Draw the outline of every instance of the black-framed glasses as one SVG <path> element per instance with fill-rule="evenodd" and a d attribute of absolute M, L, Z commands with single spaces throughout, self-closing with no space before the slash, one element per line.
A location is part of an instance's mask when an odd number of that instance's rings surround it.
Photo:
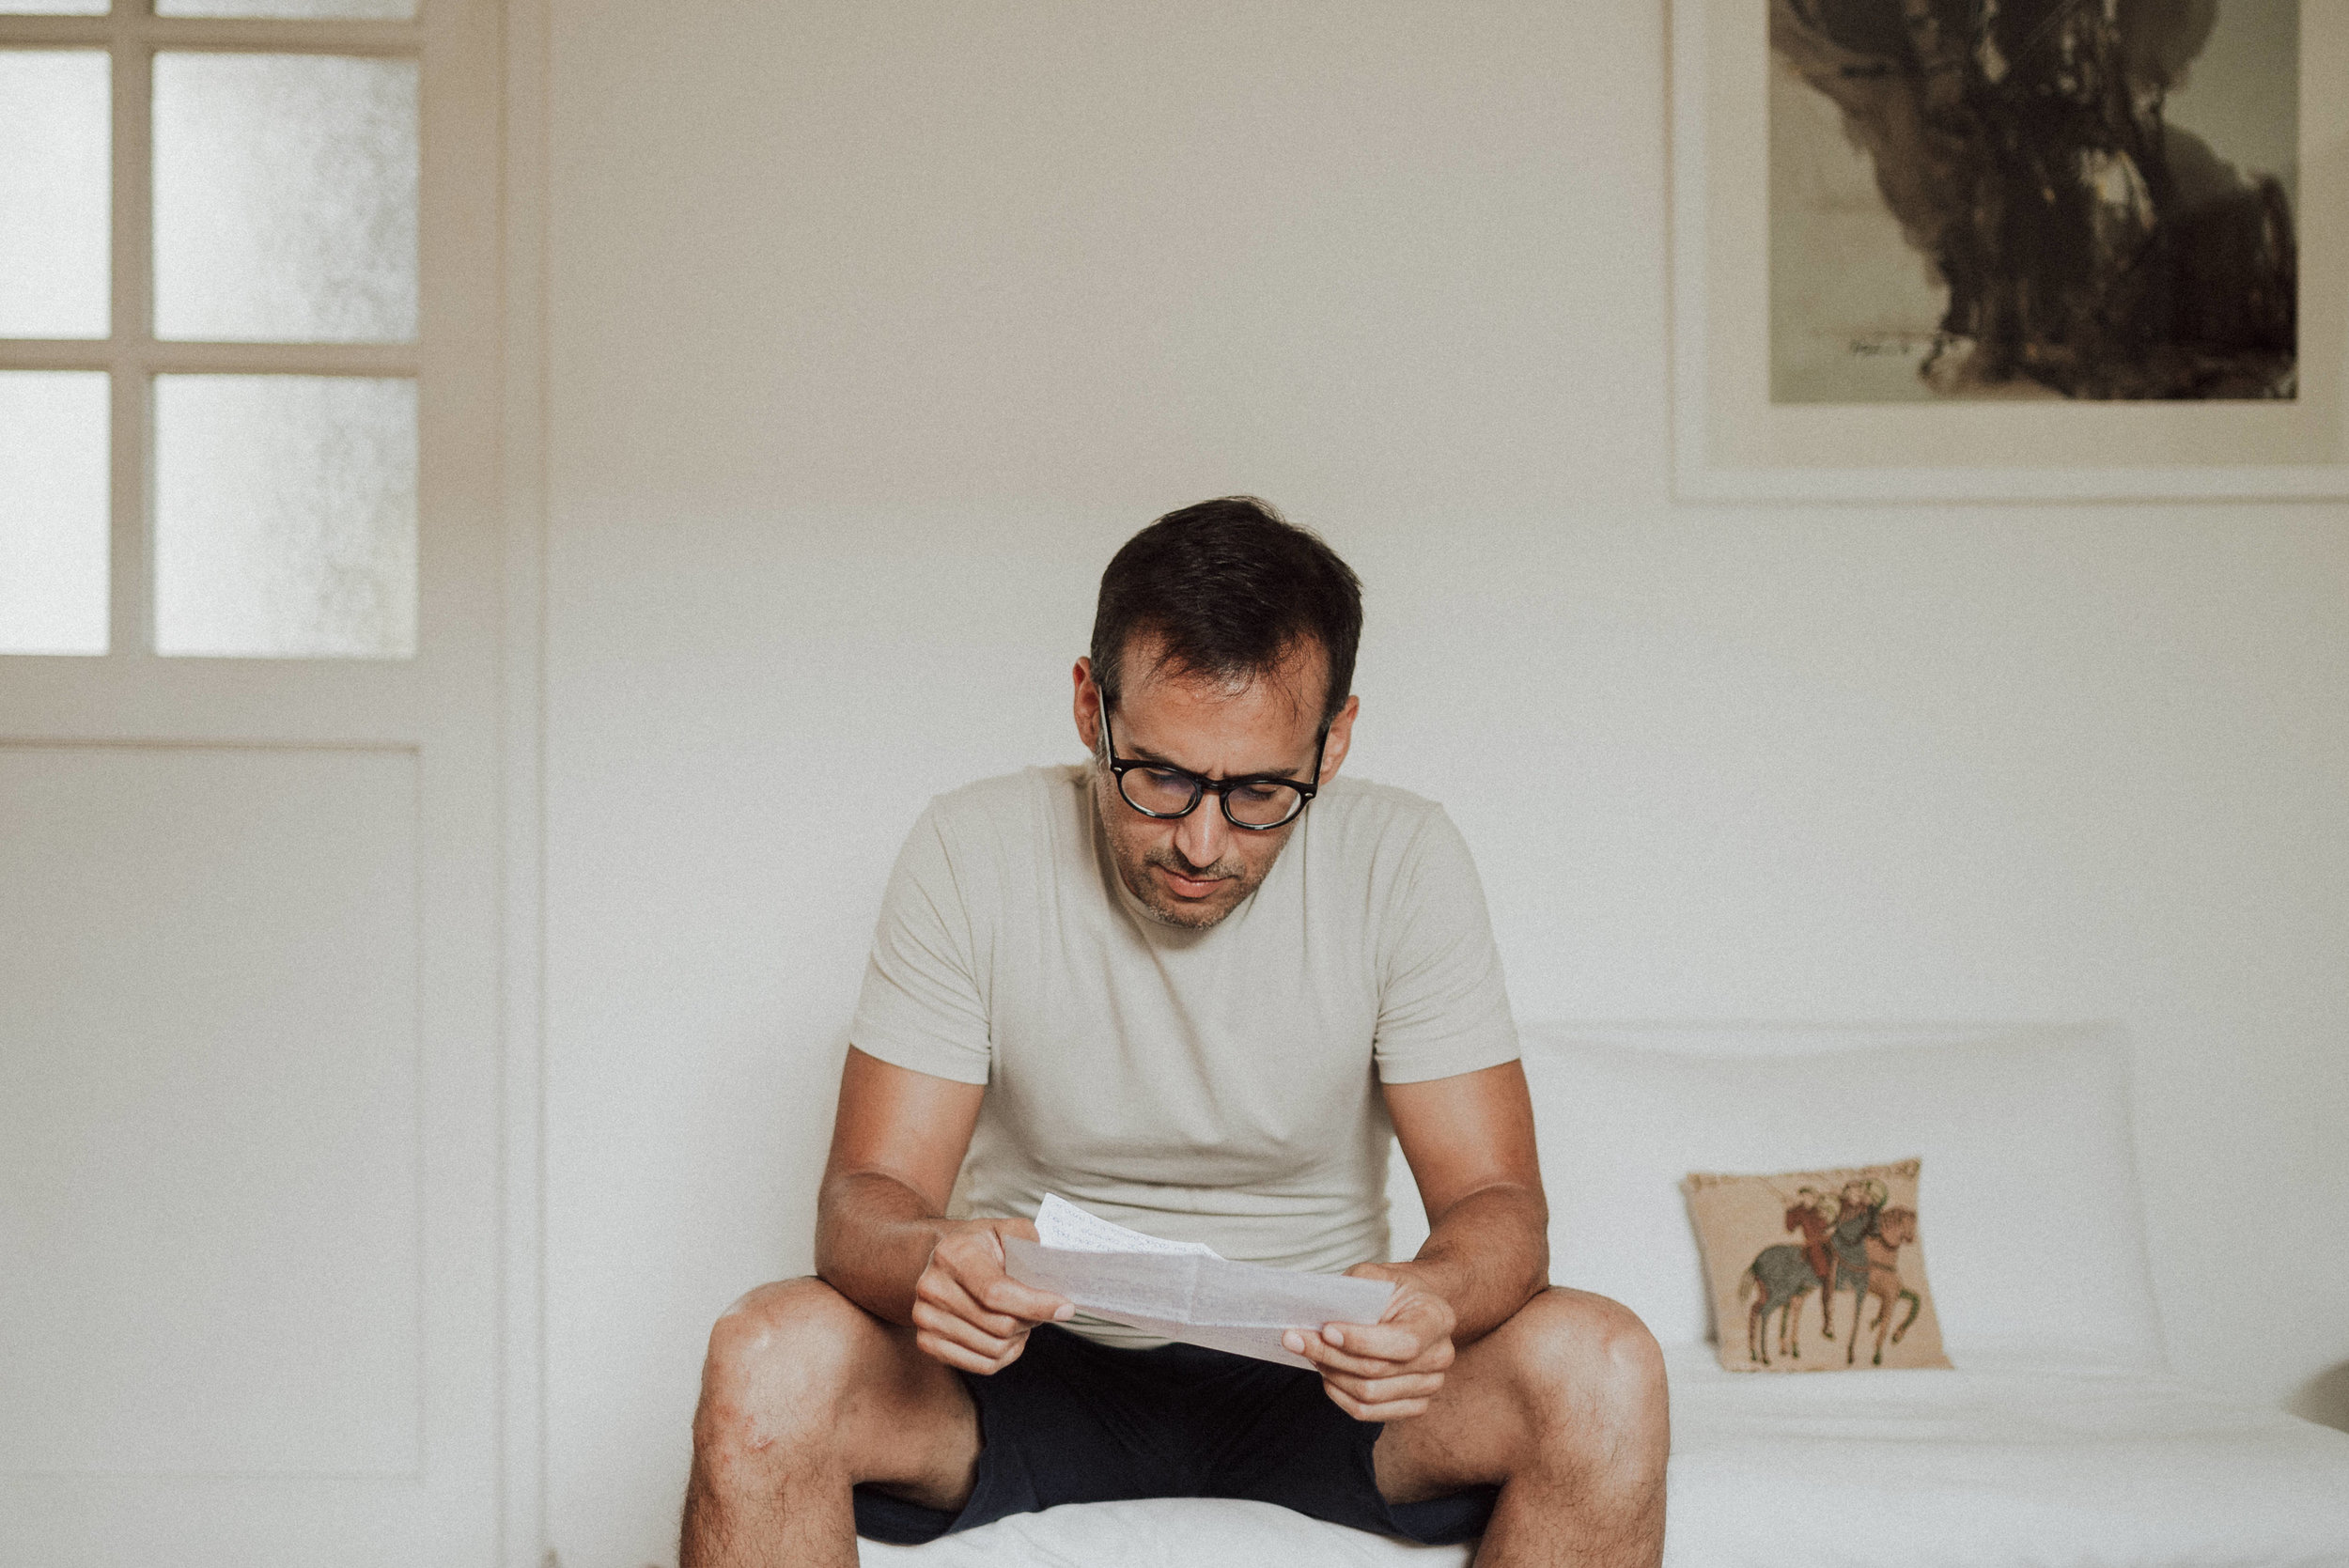
<path fill-rule="evenodd" d="M 1268 773 L 1215 780 L 1166 764 L 1116 757 L 1107 706 L 1104 703 L 1100 713 L 1107 761 L 1122 798 L 1139 813 L 1159 819 L 1181 818 L 1194 810 L 1207 791 L 1218 795 L 1224 816 L 1237 828 L 1257 832 L 1282 827 L 1297 817 L 1315 794 L 1327 739 L 1327 724 L 1320 731 L 1309 784 Z"/>

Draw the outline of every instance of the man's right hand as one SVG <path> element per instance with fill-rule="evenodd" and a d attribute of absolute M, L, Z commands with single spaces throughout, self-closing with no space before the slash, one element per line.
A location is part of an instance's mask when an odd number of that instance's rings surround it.
<path fill-rule="evenodd" d="M 1002 1235 L 1008 1234 L 1037 1240 L 1032 1220 L 989 1219 L 945 1223 L 915 1286 L 911 1314 L 918 1349 L 947 1365 L 979 1374 L 992 1374 L 1016 1360 L 1024 1349 L 1029 1332 L 1036 1324 L 1064 1321 L 1073 1315 L 1074 1307 L 1063 1297 L 1020 1284 L 1006 1273 Z"/>

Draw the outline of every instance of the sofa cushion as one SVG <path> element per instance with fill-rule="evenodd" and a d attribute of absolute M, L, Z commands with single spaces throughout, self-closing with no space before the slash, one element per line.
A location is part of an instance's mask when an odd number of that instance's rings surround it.
<path fill-rule="evenodd" d="M 1666 1344 L 1708 1338 L 1708 1292 L 1677 1183 L 1688 1171 L 1777 1171 L 1854 1166 L 1913 1154 L 1922 1157 L 1937 1304 L 1950 1358 L 2020 1353 L 2080 1364 L 2157 1367 L 2165 1360 L 2143 1245 L 2129 1122 L 2126 1048 L 2117 1032 L 2098 1027 L 1847 1030 L 1843 1029 L 1532 1025 L 1524 1032 L 1545 1183 L 1550 1203 L 1551 1280 L 1612 1296 L 1633 1308 Z"/>
<path fill-rule="evenodd" d="M 1324 1523 L 1270 1503 L 1234 1499 L 1159 1498 L 1063 1505 L 1040 1514 L 1015 1515 L 912 1547 L 859 1540 L 860 1568 L 1252 1568 L 1264 1563 L 1289 1568 L 1469 1568 L 1471 1545 L 1429 1546 Z"/>
<path fill-rule="evenodd" d="M 2349 1560 L 2349 1436 L 2155 1373 L 2078 1369 L 1979 1355 L 1954 1371 L 1890 1371 L 1867 1377 L 1756 1378 L 1722 1371 L 1700 1346 L 1668 1351 L 1674 1443 L 1669 1476 L 1666 1568 L 2339 1568 Z"/>
<path fill-rule="evenodd" d="M 1792 1372 L 1947 1367 L 1920 1236 L 1919 1160 L 1884 1165 L 1770 1174 L 1688 1173 L 1681 1185 L 1700 1246 L 1715 1318 L 1728 1329 L 1718 1341 L 1718 1359 L 1727 1370 Z"/>

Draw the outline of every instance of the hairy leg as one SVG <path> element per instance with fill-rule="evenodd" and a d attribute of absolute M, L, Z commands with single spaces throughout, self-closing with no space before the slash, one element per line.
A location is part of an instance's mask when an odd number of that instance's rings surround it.
<path fill-rule="evenodd" d="M 980 1444 L 975 1410 L 955 1373 L 915 1349 L 911 1331 L 876 1319 L 817 1279 L 801 1279 L 762 1286 L 735 1304 L 713 1327 L 693 1429 L 694 1453 L 682 1523 L 680 1568 L 854 1568 L 857 1560 L 850 1487 L 874 1483 L 924 1505 L 952 1511 L 968 1499 Z"/>
<path fill-rule="evenodd" d="M 1426 1413 L 1387 1425 L 1374 1452 L 1379 1490 L 1392 1502 L 1418 1501 L 1476 1484 L 1499 1484 L 1500 1498 L 1475 1563 L 1483 1568 L 1654 1568 L 1661 1560 L 1669 1421 L 1662 1358 L 1651 1335 L 1629 1311 L 1600 1296 L 1555 1287 L 1542 1292 L 1506 1324 L 1461 1351 Z"/>

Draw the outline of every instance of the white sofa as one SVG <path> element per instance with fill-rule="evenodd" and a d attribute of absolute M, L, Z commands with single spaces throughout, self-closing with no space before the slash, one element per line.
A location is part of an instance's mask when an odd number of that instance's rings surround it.
<path fill-rule="evenodd" d="M 2126 1042 L 2104 1028 L 1840 1029 L 1535 1026 L 1525 1041 L 1551 1215 L 1552 1278 L 1625 1300 L 1663 1341 L 1670 1365 L 1673 1432 L 1665 1560 L 1670 1568 L 1955 1568 L 2349 1565 L 2349 1436 L 2197 1387 L 2169 1374 L 2144 1252 L 2129 1128 Z M 1921 1157 L 1921 1250 L 1954 1370 L 1736 1375 L 1714 1362 L 1699 1259 L 1676 1185 L 1687 1171 L 1769 1172 L 1884 1162 Z M 1203 1568 L 1225 1564 L 1460 1568 L 1470 1548 L 1414 1546 L 1317 1523 L 1269 1506 L 1202 1498 L 1066 1506 L 909 1548 L 862 1544 L 867 1568 Z M 1393 1185 L 1397 1256 L 1408 1256 L 1424 1228 L 1399 1160 Z"/>

